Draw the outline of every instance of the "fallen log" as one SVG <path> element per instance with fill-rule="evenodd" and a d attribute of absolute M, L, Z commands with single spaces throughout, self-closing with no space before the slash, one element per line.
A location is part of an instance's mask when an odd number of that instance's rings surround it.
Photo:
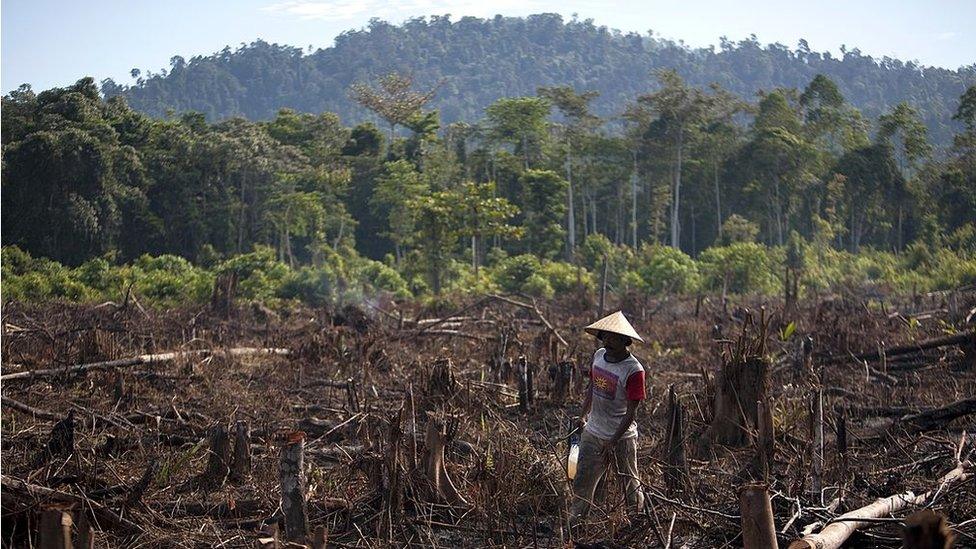
<path fill-rule="evenodd" d="M 41 486 L 32 484 L 4 475 L 0 479 L 3 490 L 18 494 L 29 496 L 38 500 L 45 500 L 76 504 L 90 510 L 94 517 L 98 521 L 100 528 L 109 527 L 114 527 L 128 534 L 137 534 L 142 532 L 142 528 L 131 521 L 120 516 L 116 513 L 100 504 L 89 499 Z M 31 501 L 32 505 L 40 504 L 40 501 Z"/>
<path fill-rule="evenodd" d="M 41 419 L 45 420 L 58 421 L 63 418 L 57 414 L 29 406 L 7 397 L 0 398 L 0 403 L 3 407 L 12 409 L 32 416 L 36 419 Z"/>
<path fill-rule="evenodd" d="M 941 428 L 956 418 L 976 413 L 976 397 L 957 401 L 943 407 L 925 411 L 919 413 L 908 415 L 902 417 L 900 423 L 920 431 L 927 431 Z"/>
<path fill-rule="evenodd" d="M 888 348 L 883 351 L 884 357 L 891 357 L 921 352 L 925 350 L 969 343 L 976 344 L 976 331 L 967 331 L 967 332 L 936 338 L 921 341 L 906 345 Z M 881 359 L 881 354 L 877 350 L 872 352 L 855 355 L 838 355 L 826 359 L 825 363 L 835 363 L 850 359 L 861 361 L 876 361 Z"/>
<path fill-rule="evenodd" d="M 964 481 L 972 475 L 972 463 L 966 460 L 941 478 L 934 489 L 918 495 L 911 491 L 878 499 L 874 503 L 846 513 L 830 521 L 820 532 L 807 535 L 791 543 L 788 549 L 838 549 L 856 531 L 877 523 L 872 520 L 885 517 L 910 507 L 922 505 L 954 483 Z"/>
<path fill-rule="evenodd" d="M 0 381 L 7 382 L 29 380 L 60 375 L 72 374 L 95 370 L 102 370 L 173 361 L 181 357 L 194 356 L 204 356 L 218 354 L 223 352 L 231 356 L 239 356 L 265 354 L 276 355 L 287 355 L 291 352 L 287 349 L 273 348 L 245 348 L 193 350 L 141 355 L 134 357 L 55 368 L 34 370 L 11 373 L 0 376 Z"/>

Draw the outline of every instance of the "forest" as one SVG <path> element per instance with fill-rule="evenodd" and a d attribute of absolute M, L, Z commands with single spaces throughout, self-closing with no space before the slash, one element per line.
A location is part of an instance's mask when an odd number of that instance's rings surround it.
<path fill-rule="evenodd" d="M 200 112 L 155 119 L 131 109 L 123 97 L 102 98 L 92 79 L 37 94 L 25 87 L 3 98 L 3 227 L 5 294 L 22 298 L 113 299 L 132 285 L 170 303 L 206 300 L 213 278 L 228 270 L 238 274 L 251 298 L 295 298 L 317 303 L 335 302 L 381 290 L 404 296 L 504 289 L 545 297 L 579 286 L 593 288 L 605 267 L 610 291 L 770 293 L 783 288 L 785 268 L 796 270 L 801 291 L 826 289 L 839 284 L 881 284 L 904 290 L 936 290 L 976 281 L 976 87 L 970 86 L 958 99 L 950 121 L 960 129 L 944 152 L 933 146 L 915 108 L 903 102 L 871 120 L 849 104 L 831 79 L 818 74 L 801 89 L 772 89 L 746 103 L 717 85 L 700 91 L 673 71 L 661 70 L 656 89 L 638 96 L 619 116 L 623 126 L 614 130 L 590 108 L 599 94 L 561 86 L 539 88 L 535 95 L 503 98 L 489 105 L 476 123 L 443 124 L 431 104 L 437 92 L 397 73 L 352 86 L 348 94 L 383 121 L 346 127 L 334 113 L 302 113 L 282 108 L 272 120 L 254 123 L 238 117 L 210 124 Z"/>
<path fill-rule="evenodd" d="M 412 75 L 421 87 L 441 86 L 432 103 L 445 123 L 478 121 L 486 107 L 501 98 L 534 95 L 539 87 L 566 86 L 600 93 L 593 101 L 593 112 L 617 125 L 617 116 L 639 95 L 657 89 L 656 71 L 672 68 L 691 85 L 705 90 L 714 83 L 745 101 L 753 101 L 756 91 L 783 88 L 803 89 L 818 73 L 829 77 L 852 105 L 872 120 L 904 101 L 916 109 L 936 147 L 948 146 L 957 128 L 950 120 L 960 94 L 976 81 L 976 64 L 950 70 L 887 57 L 875 59 L 852 46 L 841 46 L 841 56 L 815 51 L 802 39 L 793 47 L 777 43 L 764 45 L 754 36 L 737 42 L 722 38 L 717 46 L 694 49 L 650 31 L 644 34 L 622 32 L 594 24 L 593 20 L 563 19 L 559 14 L 539 14 L 526 17 L 461 18 L 453 22 L 449 16 L 417 17 L 397 26 L 375 18 L 366 28 L 342 33 L 331 47 L 315 50 L 258 41 L 188 59 L 174 54 L 168 67 L 132 68 L 130 83 L 103 81 L 100 88 L 107 97 L 123 95 L 135 109 L 157 117 L 190 111 L 203 112 L 210 122 L 240 115 L 251 120 L 271 120 L 283 106 L 301 112 L 335 112 L 349 125 L 369 119 L 369 113 L 348 96 L 349 86 L 394 72 Z"/>

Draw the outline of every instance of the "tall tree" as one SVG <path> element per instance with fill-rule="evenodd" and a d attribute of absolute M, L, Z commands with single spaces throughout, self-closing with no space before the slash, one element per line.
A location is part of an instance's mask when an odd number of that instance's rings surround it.
<path fill-rule="evenodd" d="M 670 245 L 675 248 L 680 248 L 680 218 L 682 175 L 684 156 L 687 144 L 697 130 L 707 109 L 707 103 L 702 92 L 687 85 L 675 70 L 663 70 L 658 73 L 661 90 L 638 98 L 638 102 L 646 104 L 657 117 L 658 129 L 669 142 L 671 151 L 671 188 Z"/>
<path fill-rule="evenodd" d="M 567 259 L 572 260 L 576 247 L 576 222 L 573 177 L 573 158 L 574 144 L 579 142 L 586 133 L 590 132 L 599 125 L 601 119 L 590 112 L 590 104 L 592 100 L 599 96 L 599 92 L 589 91 L 579 94 L 571 86 L 543 87 L 538 89 L 538 94 L 547 99 L 557 108 L 567 122 L 563 132 L 566 158 L 565 163 L 566 179 L 568 184 L 567 201 Z M 637 182 L 632 182 L 635 187 Z"/>
<path fill-rule="evenodd" d="M 362 106 L 374 112 L 385 120 L 389 125 L 390 130 L 388 151 L 392 151 L 392 147 L 395 136 L 395 130 L 398 125 L 406 125 L 420 113 L 424 105 L 430 102 L 436 93 L 436 88 L 424 91 L 417 91 L 413 89 L 413 80 L 411 76 L 395 73 L 391 73 L 380 78 L 379 86 L 375 88 L 361 82 L 354 83 L 350 90 L 352 98 Z"/>
<path fill-rule="evenodd" d="M 540 148 L 546 132 L 546 120 L 551 108 L 549 101 L 543 98 L 535 97 L 502 98 L 486 108 L 487 119 L 493 138 L 499 141 L 512 143 L 515 147 L 515 153 L 522 156 L 524 169 L 529 170 L 533 159 L 539 156 L 536 151 Z"/>

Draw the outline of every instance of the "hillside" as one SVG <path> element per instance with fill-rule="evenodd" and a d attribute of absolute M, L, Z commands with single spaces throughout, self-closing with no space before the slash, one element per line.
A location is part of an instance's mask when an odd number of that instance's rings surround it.
<path fill-rule="evenodd" d="M 950 118 L 959 95 L 976 80 L 976 64 L 951 71 L 888 58 L 875 59 L 851 48 L 840 58 L 810 50 L 802 40 L 797 50 L 780 44 L 761 45 L 755 38 L 734 43 L 723 40 L 718 48 L 694 49 L 652 36 L 624 33 L 595 25 L 592 21 L 564 20 L 557 14 L 539 14 L 525 18 L 497 17 L 493 19 L 437 17 L 414 19 L 398 27 L 375 19 L 368 28 L 339 35 L 334 46 L 305 55 L 301 49 L 258 41 L 234 51 L 228 48 L 207 57 L 173 57 L 169 70 L 141 75 L 132 87 L 105 80 L 101 89 L 107 96 L 124 95 L 134 108 L 158 117 L 170 110 L 203 112 L 211 121 L 238 115 L 254 120 L 271 118 L 282 106 L 305 112 L 336 111 L 346 123 L 356 123 L 367 115 L 348 98 L 349 85 L 393 71 L 410 72 L 419 84 L 429 86 L 441 83 L 435 102 L 444 122 L 479 120 L 485 107 L 502 96 L 534 95 L 538 86 L 563 85 L 601 92 L 593 108 L 602 116 L 618 115 L 633 98 L 656 88 L 655 70 L 674 67 L 690 84 L 704 87 L 714 82 L 746 99 L 754 99 L 756 92 L 781 87 L 804 88 L 818 72 L 836 81 L 844 97 L 871 119 L 904 100 L 917 107 L 937 147 L 949 144 L 953 130 Z"/>

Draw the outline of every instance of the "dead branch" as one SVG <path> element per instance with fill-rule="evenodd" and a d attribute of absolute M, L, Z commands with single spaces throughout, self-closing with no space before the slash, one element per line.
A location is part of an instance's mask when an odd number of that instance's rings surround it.
<path fill-rule="evenodd" d="M 976 397 L 954 402 L 943 407 L 905 416 L 901 418 L 900 422 L 905 425 L 915 430 L 925 431 L 943 428 L 946 424 L 959 417 L 970 415 L 976 413 Z"/>
<path fill-rule="evenodd" d="M 287 349 L 271 348 L 233 348 L 224 350 L 215 349 L 179 351 L 154 354 L 149 354 L 128 358 L 47 369 L 18 372 L 0 376 L 0 381 L 4 382 L 21 381 L 28 381 L 40 378 L 62 375 L 79 373 L 94 370 L 100 370 L 129 367 L 137 365 L 167 362 L 190 356 L 205 356 L 223 353 L 233 356 L 258 355 L 262 354 L 279 355 L 287 355 L 291 352 Z"/>
<path fill-rule="evenodd" d="M 940 479 L 933 490 L 917 495 L 913 492 L 909 491 L 879 499 L 871 504 L 844 514 L 830 522 L 818 533 L 807 535 L 791 544 L 788 549 L 838 549 L 855 531 L 872 526 L 871 519 L 878 519 L 898 512 L 908 507 L 923 505 L 952 484 L 964 481 L 972 475 L 972 463 L 967 461 L 959 465 Z"/>
<path fill-rule="evenodd" d="M 82 497 L 41 486 L 27 483 L 4 474 L 0 479 L 4 490 L 39 500 L 55 501 L 65 503 L 77 504 L 91 511 L 96 519 L 105 526 L 115 527 L 127 534 L 137 534 L 142 532 L 142 527 L 120 516 L 109 509 L 98 503 Z M 38 505 L 41 501 L 32 501 L 31 506 Z"/>

